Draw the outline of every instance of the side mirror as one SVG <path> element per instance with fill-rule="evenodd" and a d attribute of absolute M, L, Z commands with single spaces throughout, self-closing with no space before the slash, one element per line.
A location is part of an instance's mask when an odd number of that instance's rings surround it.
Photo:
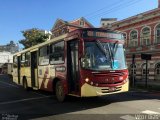
<path fill-rule="evenodd" d="M 83 69 L 84 67 L 89 68 L 91 67 L 91 63 L 90 59 L 84 58 L 81 59 Z"/>

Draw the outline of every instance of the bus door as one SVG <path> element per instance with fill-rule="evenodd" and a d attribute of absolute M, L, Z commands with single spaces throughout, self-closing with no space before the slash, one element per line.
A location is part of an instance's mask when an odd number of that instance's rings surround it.
<path fill-rule="evenodd" d="M 37 51 L 33 51 L 32 53 L 31 51 L 31 81 L 32 87 L 38 87 L 36 82 L 37 80 Z"/>
<path fill-rule="evenodd" d="M 76 41 L 69 41 L 67 44 L 67 74 L 68 78 L 69 92 L 71 93 L 75 93 L 79 92 L 79 74 L 78 59 L 78 40 L 74 40 Z"/>
<path fill-rule="evenodd" d="M 17 59 L 18 64 L 17 62 L 17 66 L 18 70 L 17 68 L 18 78 L 18 84 L 20 84 L 20 74 L 21 62 L 21 56 L 17 56 L 18 61 Z"/>

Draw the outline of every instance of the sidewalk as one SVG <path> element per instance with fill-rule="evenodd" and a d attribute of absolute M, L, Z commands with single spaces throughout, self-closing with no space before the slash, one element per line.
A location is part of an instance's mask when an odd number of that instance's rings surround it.
<path fill-rule="evenodd" d="M 151 91 L 160 92 L 160 81 L 147 81 L 147 85 L 146 87 L 146 82 L 141 80 L 142 81 L 136 81 L 133 87 L 133 85 L 130 85 L 130 89 L 132 90 L 145 91 L 143 90 L 147 91 Z"/>
<path fill-rule="evenodd" d="M 130 88 L 130 90 L 129 91 L 134 93 L 134 95 L 137 94 L 137 95 L 141 95 L 141 94 L 145 97 L 147 98 L 145 99 L 152 99 L 150 98 L 154 99 L 158 99 L 159 101 L 160 97 L 160 90 L 147 89 L 145 88 L 135 87 L 137 88 Z"/>
<path fill-rule="evenodd" d="M 11 79 L 12 81 L 12 75 L 4 74 L 0 74 L 0 80 L 3 79 Z"/>

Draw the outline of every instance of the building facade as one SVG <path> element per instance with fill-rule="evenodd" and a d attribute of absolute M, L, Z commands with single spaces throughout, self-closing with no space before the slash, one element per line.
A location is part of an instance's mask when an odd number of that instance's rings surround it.
<path fill-rule="evenodd" d="M 13 54 L 10 53 L 12 52 L 7 52 L 3 51 L 5 52 L 0 52 L 0 74 L 11 74 L 13 59 Z"/>
<path fill-rule="evenodd" d="M 67 22 L 69 21 L 65 21 L 61 19 L 57 19 L 52 29 L 51 30 L 52 34 L 51 39 L 53 38 L 64 34 L 70 32 L 79 28 L 91 28 L 95 26 L 91 25 L 91 23 L 90 23 L 83 17 L 80 18 L 73 21 Z"/>
<path fill-rule="evenodd" d="M 128 67 L 129 69 L 130 75 L 135 75 L 136 80 L 138 80 L 142 81 L 146 79 L 146 75 L 149 82 L 155 81 L 160 82 L 160 0 L 158 0 L 159 4 L 158 3 L 158 8 L 142 13 L 114 23 L 112 25 L 112 29 L 120 31 L 123 33 L 125 40 L 126 55 Z M 142 54 L 150 54 L 151 56 L 151 60 L 147 61 L 140 58 Z M 147 71 L 146 68 L 146 64 L 147 66 Z"/>
<path fill-rule="evenodd" d="M 0 74 L 11 74 L 13 59 L 13 54 L 19 51 L 19 48 L 17 44 L 16 44 L 12 41 L 10 41 L 10 43 L 6 45 L 0 45 Z"/>
<path fill-rule="evenodd" d="M 117 18 L 101 18 L 100 25 L 101 23 L 101 27 L 111 27 L 112 24 L 117 21 Z"/>

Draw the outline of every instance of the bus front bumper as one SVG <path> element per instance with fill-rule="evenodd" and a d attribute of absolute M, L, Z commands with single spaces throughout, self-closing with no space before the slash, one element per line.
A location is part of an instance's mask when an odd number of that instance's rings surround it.
<path fill-rule="evenodd" d="M 113 87 L 115 88 L 111 87 L 100 87 L 92 86 L 86 83 L 81 87 L 81 97 L 88 97 L 97 96 L 101 96 L 111 94 L 119 93 L 123 92 L 127 92 L 129 88 L 129 83 L 127 79 L 127 82 L 124 84 L 119 86 Z"/>

